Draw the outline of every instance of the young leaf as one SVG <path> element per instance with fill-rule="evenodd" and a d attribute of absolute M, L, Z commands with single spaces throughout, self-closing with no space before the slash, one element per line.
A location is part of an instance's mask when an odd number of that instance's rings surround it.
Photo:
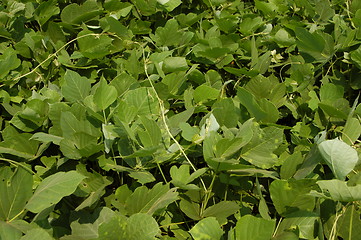
<path fill-rule="evenodd" d="M 358 155 L 356 150 L 350 146 L 343 142 L 337 139 L 327 140 L 322 142 L 317 146 L 323 158 L 334 174 L 336 178 L 340 180 L 344 180 L 347 175 L 353 170 L 358 161 Z"/>
<path fill-rule="evenodd" d="M 71 171 L 67 172 L 59 172 L 52 175 L 44 179 L 37 188 L 35 192 L 26 205 L 27 209 L 35 213 L 38 213 L 47 208 L 59 202 L 62 198 L 71 194 L 74 192 L 79 184 L 85 177 L 75 171 Z"/>
<path fill-rule="evenodd" d="M 104 110 L 106 109 L 116 100 L 118 96 L 116 88 L 113 86 L 109 86 L 103 78 L 95 92 L 93 99 L 95 104 L 102 110 Z"/>

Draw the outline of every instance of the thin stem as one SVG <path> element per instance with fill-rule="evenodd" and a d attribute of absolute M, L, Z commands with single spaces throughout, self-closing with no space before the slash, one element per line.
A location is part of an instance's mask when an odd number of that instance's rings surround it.
<path fill-rule="evenodd" d="M 29 75 L 33 73 L 39 68 L 46 62 L 50 59 L 54 57 L 62 50 L 70 44 L 79 39 L 90 36 L 99 36 L 103 34 L 99 34 L 91 33 L 81 36 L 77 37 L 71 40 L 58 49 L 57 51 L 52 54 L 50 54 L 47 58 L 37 65 L 34 69 L 27 73 L 13 79 L 13 81 L 15 81 Z"/>
<path fill-rule="evenodd" d="M 142 47 L 143 56 L 144 68 L 146 76 L 154 92 L 159 104 L 161 117 L 163 123 L 166 131 L 169 136 L 174 142 L 177 146 L 180 151 L 190 165 L 194 171 L 197 171 L 196 167 L 194 165 L 190 160 L 187 155 L 184 151 L 183 147 L 180 144 L 174 137 L 170 131 L 169 127 L 166 121 L 165 110 L 165 108 L 163 102 L 160 98 L 155 88 L 153 83 L 150 78 L 147 70 L 145 53 L 144 48 L 144 47 L 140 45 L 141 49 Z M 202 178 L 200 178 L 200 180 L 205 191 L 207 191 L 207 188 Z"/>

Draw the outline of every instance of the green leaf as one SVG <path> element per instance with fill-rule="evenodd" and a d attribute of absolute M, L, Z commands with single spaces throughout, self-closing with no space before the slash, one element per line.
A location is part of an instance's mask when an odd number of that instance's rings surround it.
<path fill-rule="evenodd" d="M 29 200 L 26 206 L 27 209 L 35 213 L 38 213 L 47 208 L 59 202 L 62 198 L 71 194 L 74 192 L 79 184 L 85 177 L 75 171 L 71 171 L 67 172 L 58 172 L 44 179 L 39 185 L 33 195 Z"/>
<path fill-rule="evenodd" d="M 39 142 L 34 140 L 30 140 L 31 136 L 31 134 L 27 133 L 20 133 L 14 128 L 10 126 L 7 126 L 2 132 L 2 134 L 4 141 L 0 142 L 0 153 L 4 153 L 9 154 L 29 160 L 33 159 L 37 157 L 36 155 L 38 151 L 39 146 Z"/>
<path fill-rule="evenodd" d="M 199 169 L 191 174 L 189 174 L 190 169 L 190 165 L 181 165 L 178 169 L 176 166 L 172 166 L 170 170 L 170 175 L 172 179 L 172 184 L 177 187 L 184 189 L 199 189 L 197 186 L 193 185 L 189 185 L 189 183 L 204 174 L 207 170 L 206 168 Z"/>
<path fill-rule="evenodd" d="M 218 240 L 222 238 L 223 232 L 218 222 L 215 217 L 209 217 L 204 219 L 203 219 L 196 224 L 189 232 L 190 232 L 194 240 Z"/>
<path fill-rule="evenodd" d="M 13 226 L 7 222 L 3 221 L 0 220 L 0 238 L 3 239 L 7 239 L 11 240 L 13 239 L 15 240 L 20 239 L 23 234 L 19 229 L 14 226 Z"/>
<path fill-rule="evenodd" d="M 176 192 L 176 188 L 169 189 L 169 185 L 162 185 L 162 183 L 157 183 L 151 190 L 144 186 L 139 187 L 135 190 L 131 196 L 127 199 L 126 204 L 126 208 L 129 214 L 138 213 L 146 213 L 151 215 L 158 210 L 162 209 L 167 206 L 171 203 L 178 199 L 178 193 Z"/>
<path fill-rule="evenodd" d="M 138 131 L 138 134 L 140 139 L 144 146 L 145 147 L 150 147 L 159 145 L 162 138 L 161 130 L 160 129 L 157 123 L 153 120 L 151 120 L 144 116 L 141 116 L 140 119 L 144 128 L 144 132 L 143 130 Z"/>
<path fill-rule="evenodd" d="M 159 106 L 156 98 L 153 91 L 149 88 L 141 87 L 140 88 L 136 88 L 135 90 L 128 91 L 124 96 L 124 101 L 128 104 L 133 107 L 137 115 L 146 115 L 159 114 L 158 110 Z"/>
<path fill-rule="evenodd" d="M 133 0 L 132 2 L 136 7 L 140 13 L 140 14 L 145 16 L 149 16 L 156 13 L 157 12 L 156 8 L 157 2 L 157 0 Z"/>
<path fill-rule="evenodd" d="M 327 101 L 333 101 L 336 99 L 343 98 L 344 92 L 344 88 L 341 86 L 329 83 L 322 85 L 320 91 L 320 98 L 322 102 Z"/>
<path fill-rule="evenodd" d="M 321 189 L 322 190 L 328 194 L 329 194 L 331 198 L 335 201 L 341 201 L 345 202 L 360 201 L 361 199 L 361 185 L 352 186 L 348 186 L 346 182 L 340 180 L 334 179 L 330 180 L 323 180 L 317 181 L 317 183 Z"/>
<path fill-rule="evenodd" d="M 361 133 L 361 127 L 360 120 L 359 120 L 355 118 L 349 118 L 346 123 L 343 130 L 342 135 L 342 141 L 343 141 L 347 144 L 351 145 L 355 143 L 359 137 Z"/>
<path fill-rule="evenodd" d="M 217 221 L 222 225 L 226 224 L 227 222 L 227 217 L 237 212 L 240 208 L 239 204 L 233 201 L 223 201 L 218 203 L 217 203 L 205 209 L 202 215 L 202 217 L 216 217 Z"/>
<path fill-rule="evenodd" d="M 133 240 L 137 240 L 142 239 L 147 240 L 151 240 L 155 239 L 155 237 L 159 232 L 159 228 L 158 224 L 155 219 L 150 216 L 150 215 L 143 213 L 137 213 L 131 216 L 130 216 L 128 220 L 127 221 L 127 225 L 126 229 L 128 237 L 125 239 Z"/>
<path fill-rule="evenodd" d="M 10 47 L 8 47 L 0 56 L 0 77 L 1 79 L 5 78 L 11 70 L 15 69 L 20 66 L 21 62 L 20 59 L 18 59 L 15 51 Z"/>
<path fill-rule="evenodd" d="M 40 25 L 44 25 L 51 17 L 60 13 L 60 9 L 56 5 L 57 2 L 53 0 L 49 1 L 43 2 L 36 8 L 35 13 L 35 18 L 39 23 Z"/>
<path fill-rule="evenodd" d="M 238 122 L 239 116 L 237 112 L 238 110 L 235 106 L 234 101 L 233 103 L 232 99 L 227 98 L 225 99 L 221 99 L 213 104 L 212 109 L 213 114 L 217 120 L 217 121 L 220 125 L 221 126 L 225 126 L 229 128 L 235 127 L 236 126 Z"/>
<path fill-rule="evenodd" d="M 62 10 L 61 14 L 61 18 L 62 22 L 66 23 L 75 24 L 79 24 L 83 22 L 86 22 L 101 14 L 101 10 L 95 0 L 87 0 L 81 5 L 74 3 L 68 5 Z"/>
<path fill-rule="evenodd" d="M 168 124 L 171 132 L 173 136 L 174 136 L 179 133 L 180 130 L 181 132 L 181 127 L 183 124 L 187 124 L 187 120 L 191 117 L 194 112 L 194 108 L 191 108 L 176 114 L 168 118 Z"/>
<path fill-rule="evenodd" d="M 46 143 L 51 142 L 52 142 L 57 145 L 59 145 L 61 140 L 64 138 L 55 135 L 43 133 L 44 132 L 38 132 L 34 134 L 29 140 L 35 140 Z"/>
<path fill-rule="evenodd" d="M 307 195 L 315 186 L 315 181 L 311 179 L 305 179 L 297 180 L 292 179 L 288 180 L 276 180 L 272 182 L 270 186 L 270 190 L 271 198 L 275 207 L 277 211 L 280 215 L 284 216 L 290 213 L 302 210 L 312 211 L 315 206 L 315 198 L 311 196 Z"/>
<path fill-rule="evenodd" d="M 356 62 L 356 66 L 360 69 L 361 69 L 361 47 L 359 47 L 355 50 L 351 51 L 350 55 L 351 59 L 355 64 Z"/>
<path fill-rule="evenodd" d="M 182 3 L 182 1 L 180 0 L 157 0 L 157 1 L 162 7 L 163 8 L 167 11 L 170 12 L 172 11 Z"/>
<path fill-rule="evenodd" d="M 283 141 L 283 130 L 276 127 L 267 127 L 260 132 L 259 135 L 254 134 L 252 139 L 247 145 L 243 147 L 241 156 L 246 160 L 252 164 L 258 167 L 265 169 L 269 168 L 274 165 L 278 162 L 278 157 L 273 153 L 276 149 Z"/>
<path fill-rule="evenodd" d="M 278 234 L 283 232 L 284 233 L 289 232 L 292 227 L 293 229 L 296 225 L 299 231 L 299 237 L 303 239 L 313 239 L 315 234 L 316 227 L 317 221 L 319 218 L 318 214 L 313 212 L 299 211 L 301 212 L 296 212 L 290 215 L 283 219 L 278 228 L 277 232 Z M 293 237 L 291 234 L 291 238 Z"/>
<path fill-rule="evenodd" d="M 213 88 L 207 85 L 203 84 L 195 89 L 194 94 L 194 99 L 196 103 L 205 102 L 208 100 L 213 100 L 217 98 L 218 98 L 219 94 L 220 93 L 218 89 Z"/>
<path fill-rule="evenodd" d="M 238 138 L 230 139 L 226 138 L 218 141 L 215 147 L 215 151 L 216 157 L 225 158 L 230 156 L 234 154 L 238 151 L 245 145 L 249 142 L 249 140 L 242 138 Z"/>
<path fill-rule="evenodd" d="M 98 35 L 93 33 L 93 32 L 86 30 L 84 30 L 78 34 L 78 42 L 81 54 L 90 59 L 96 59 L 101 58 L 111 53 L 111 48 L 113 40 L 113 39 L 106 35 Z"/>
<path fill-rule="evenodd" d="M 164 72 L 167 73 L 169 72 L 184 71 L 188 69 L 188 65 L 186 59 L 183 57 L 169 57 L 165 59 L 164 59 L 162 67 Z"/>
<path fill-rule="evenodd" d="M 357 163 L 359 158 L 356 150 L 350 146 L 343 142 L 337 139 L 327 140 L 322 142 L 317 146 L 323 158 L 327 164 L 330 168 L 337 179 L 344 180 L 347 175 L 353 170 Z"/>
<path fill-rule="evenodd" d="M 246 215 L 239 219 L 237 222 L 235 230 L 236 234 L 236 239 L 258 240 L 267 240 L 272 238 L 272 235 L 276 224 L 275 220 L 268 220 L 260 218 L 255 217 L 250 215 Z"/>
<path fill-rule="evenodd" d="M 27 231 L 25 235 L 20 238 L 20 240 L 30 240 L 37 239 L 47 240 L 51 240 L 55 239 L 51 236 L 49 234 L 45 229 L 41 228 L 37 228 Z"/>
<path fill-rule="evenodd" d="M 68 69 L 64 75 L 64 82 L 61 89 L 64 97 L 67 101 L 71 102 L 75 102 L 79 101 L 84 100 L 85 97 L 88 96 L 91 88 L 91 84 L 89 80 L 85 77 L 80 76 L 78 73 Z"/>
<path fill-rule="evenodd" d="M 118 214 L 116 214 L 109 220 L 105 222 L 100 224 L 98 230 L 99 240 L 104 239 L 114 240 L 118 240 L 125 239 L 127 234 L 126 230 L 127 224 L 127 220 L 125 216 Z"/>
<path fill-rule="evenodd" d="M 104 110 L 108 108 L 111 104 L 115 102 L 118 96 L 116 88 L 113 86 L 109 86 L 103 78 L 95 92 L 93 99 L 95 104 L 102 110 Z"/>
<path fill-rule="evenodd" d="M 348 206 L 346 210 L 338 220 L 337 222 L 338 236 L 342 237 L 342 239 L 347 239 L 356 240 L 360 236 L 361 232 L 360 226 L 361 222 L 359 215 L 360 215 L 358 211 L 356 209 L 355 205 L 356 204 L 348 205 Z"/>
<path fill-rule="evenodd" d="M 129 176 L 135 179 L 140 183 L 143 185 L 147 183 L 154 182 L 156 180 L 153 175 L 149 172 L 145 171 L 134 171 L 130 173 L 129 172 Z"/>
<path fill-rule="evenodd" d="M 262 109 L 256 101 L 255 98 L 250 92 L 243 88 L 239 88 L 237 92 L 237 95 L 242 105 L 246 107 L 251 116 L 256 118 L 258 121 L 264 119 L 266 116 L 267 115 L 265 111 L 262 110 Z"/>
<path fill-rule="evenodd" d="M 0 220 L 7 221 L 11 220 L 23 211 L 26 204 L 32 194 L 32 189 L 33 179 L 31 174 L 26 170 L 22 167 L 18 167 L 14 172 L 8 167 L 2 167 L 0 170 Z"/>
<path fill-rule="evenodd" d="M 311 33 L 304 28 L 299 27 L 295 27 L 295 32 L 298 40 L 297 41 L 297 45 L 300 51 L 305 53 L 312 57 L 315 61 L 321 61 L 321 62 L 325 61 L 330 57 L 326 55 L 325 55 L 323 51 L 325 48 L 326 44 L 324 38 L 319 34 L 315 32 Z"/>

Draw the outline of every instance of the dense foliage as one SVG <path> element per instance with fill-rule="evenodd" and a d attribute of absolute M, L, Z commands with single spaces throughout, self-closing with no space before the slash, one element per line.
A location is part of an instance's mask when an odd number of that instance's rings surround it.
<path fill-rule="evenodd" d="M 1 0 L 0 5 L 0 220 L 0 240 L 41 239 L 83 240 L 94 239 L 227 239 L 231 240 L 360 239 L 361 168 L 359 159 L 361 106 L 358 102 L 361 85 L 361 0 L 258 0 L 252 1 L 228 0 L 92 0 L 80 1 L 58 0 Z"/>

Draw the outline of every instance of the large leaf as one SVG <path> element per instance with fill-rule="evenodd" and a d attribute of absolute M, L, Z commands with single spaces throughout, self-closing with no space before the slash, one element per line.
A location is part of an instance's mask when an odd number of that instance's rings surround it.
<path fill-rule="evenodd" d="M 276 149 L 283 141 L 283 130 L 279 128 L 275 127 L 267 127 L 267 128 L 260 130 L 259 134 L 254 134 L 252 139 L 247 145 L 243 147 L 241 156 L 246 160 L 252 164 L 258 167 L 265 169 L 269 168 L 274 165 L 278 162 L 278 157 L 273 153 Z"/>
<path fill-rule="evenodd" d="M 154 91 L 149 88 L 146 88 L 142 87 L 131 91 L 127 92 L 124 97 L 125 102 L 129 104 L 131 106 L 135 108 L 136 114 L 141 115 L 154 114 L 158 114 L 158 104 L 157 99 L 154 95 Z"/>
<path fill-rule="evenodd" d="M 17 168 L 14 172 L 8 167 L 2 167 L 0 170 L 0 220 L 8 221 L 11 220 L 23 211 L 25 206 L 27 202 L 30 198 L 32 194 L 32 188 L 33 180 L 32 176 L 28 171 L 21 167 Z"/>
<path fill-rule="evenodd" d="M 20 239 L 23 234 L 19 229 L 14 226 L 13 226 L 7 222 L 0 220 L 0 239 L 10 239 L 8 240 L 16 239 Z"/>
<path fill-rule="evenodd" d="M 236 225 L 235 231 L 236 233 L 236 239 L 239 240 L 245 239 L 250 240 L 267 240 L 271 239 L 275 226 L 276 223 L 275 220 L 268 220 L 260 218 L 255 217 L 250 215 L 246 215 L 239 219 Z"/>
<path fill-rule="evenodd" d="M 283 219 L 279 226 L 277 230 L 277 234 L 275 235 L 281 235 L 289 231 L 293 226 L 297 226 L 299 230 L 299 237 L 305 239 L 313 239 L 315 234 L 315 230 L 317 226 L 316 222 L 319 218 L 318 214 L 313 212 L 299 211 L 301 212 L 296 212 L 290 215 Z"/>
<path fill-rule="evenodd" d="M 37 188 L 32 197 L 31 197 L 26 205 L 27 209 L 35 213 L 38 213 L 47 208 L 59 202 L 62 198 L 71 194 L 75 191 L 80 182 L 85 178 L 84 176 L 75 171 L 71 171 L 67 172 L 59 172 L 48 177 L 43 180 Z"/>
<path fill-rule="evenodd" d="M 80 50 L 83 55 L 88 58 L 93 59 L 101 58 L 111 53 L 111 46 L 113 39 L 106 35 L 102 35 L 98 36 L 93 33 L 92 31 L 84 30 L 78 34 L 78 41 Z"/>
<path fill-rule="evenodd" d="M 311 196 L 307 195 L 311 190 L 315 188 L 315 181 L 310 179 L 306 179 L 298 180 L 291 179 L 289 180 L 276 180 L 272 182 L 270 186 L 270 190 L 271 198 L 276 209 L 279 214 L 284 216 L 284 215 L 301 210 L 305 210 L 312 211 L 315 206 L 315 198 Z"/>
<path fill-rule="evenodd" d="M 38 152 L 39 142 L 34 140 L 30 140 L 31 136 L 31 134 L 27 133 L 20 133 L 15 130 L 16 129 L 8 125 L 2 132 L 2 136 L 3 134 L 4 141 L 0 142 L 0 153 L 4 153 L 8 154 L 29 160 L 36 158 L 37 152 Z"/>
<path fill-rule="evenodd" d="M 212 217 L 208 217 L 200 221 L 189 231 L 191 234 L 194 240 L 214 240 L 221 239 L 223 232 L 216 218 Z"/>
<path fill-rule="evenodd" d="M 358 161 L 358 156 L 357 151 L 350 146 L 343 142 L 337 139 L 327 140 L 322 142 L 317 146 L 320 152 L 327 164 L 331 169 L 337 179 L 344 180 L 347 175 L 353 170 Z"/>
<path fill-rule="evenodd" d="M 127 239 L 132 240 L 137 240 L 141 239 L 148 240 L 153 240 L 158 233 L 159 232 L 159 228 L 157 223 L 154 218 L 153 218 L 147 214 L 143 213 L 137 213 L 133 215 L 127 220 L 127 226 L 126 230 L 128 235 Z"/>

